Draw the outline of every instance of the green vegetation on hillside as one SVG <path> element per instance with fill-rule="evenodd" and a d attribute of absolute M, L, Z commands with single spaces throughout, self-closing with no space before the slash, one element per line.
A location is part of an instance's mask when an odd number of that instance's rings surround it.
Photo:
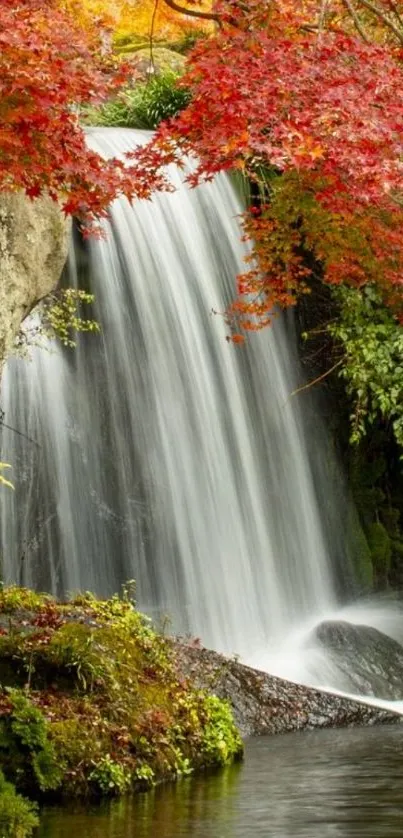
<path fill-rule="evenodd" d="M 334 289 L 333 293 L 339 308 L 339 317 L 329 325 L 329 332 L 343 353 L 343 364 L 341 368 L 341 375 L 345 381 L 347 394 L 351 397 L 353 402 L 351 439 L 353 443 L 359 442 L 366 434 L 369 428 L 381 421 L 391 424 L 394 436 L 399 446 L 403 448 L 403 328 L 392 311 L 383 304 L 379 292 L 375 287 L 369 285 L 361 289 L 355 289 L 343 287 Z"/>
<path fill-rule="evenodd" d="M 135 610 L 127 590 L 123 595 L 103 602 L 86 593 L 65 605 L 28 590 L 11 587 L 0 590 L 0 767 L 8 783 L 13 783 L 17 792 L 31 799 L 121 795 L 131 790 L 142 789 L 210 767 L 224 765 L 241 756 L 242 744 L 228 704 L 195 688 L 177 674 L 174 656 L 169 642 L 153 631 L 147 618 Z M 1 833 L 12 838 L 29 835 L 35 822 L 35 810 L 18 797 L 19 814 L 26 816 L 26 829 Z M 16 793 L 12 787 L 0 783 L 0 817 L 10 809 L 10 798 Z"/>

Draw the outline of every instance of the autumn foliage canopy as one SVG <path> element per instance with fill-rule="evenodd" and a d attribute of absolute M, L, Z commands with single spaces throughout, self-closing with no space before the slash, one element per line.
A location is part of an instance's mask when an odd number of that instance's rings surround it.
<path fill-rule="evenodd" d="M 401 313 L 403 250 L 402 224 L 403 26 L 397 0 L 359 0 L 353 8 L 349 0 L 328 2 L 285 0 L 217 0 L 213 8 L 214 30 L 196 46 L 188 58 L 188 70 L 181 83 L 191 89 L 192 101 L 175 119 L 161 125 L 151 143 L 135 152 L 125 168 L 119 160 L 105 162 L 88 149 L 76 114 L 79 104 L 105 99 L 124 79 L 126 68 L 115 62 L 105 45 L 105 31 L 137 4 L 89 0 L 2 0 L 0 11 L 0 190 L 23 188 L 33 197 L 46 190 L 54 197 L 63 195 L 65 211 L 91 222 L 104 214 L 112 198 L 121 192 L 131 198 L 149 196 L 153 189 L 164 186 L 164 165 L 190 155 L 197 158 L 197 168 L 188 177 L 192 186 L 224 170 L 240 170 L 255 186 L 255 200 L 243 219 L 245 237 L 253 243 L 249 268 L 238 280 L 238 296 L 229 313 L 236 335 L 269 323 L 273 304 L 288 305 L 309 289 L 309 272 L 318 269 L 326 282 L 357 285 L 376 283 L 386 301 Z M 201 8 L 195 0 L 186 4 L 191 9 Z"/>
<path fill-rule="evenodd" d="M 77 112 L 81 104 L 105 99 L 125 80 L 126 68 L 117 63 L 103 45 L 106 21 L 88 17 L 84 28 L 81 21 L 77 23 L 68 2 L 53 0 L 1 0 L 0 11 L 0 191 L 23 189 L 33 198 L 45 191 L 56 199 L 61 197 L 66 212 L 84 220 L 89 224 L 106 214 L 108 206 L 117 194 L 124 193 L 130 198 L 147 196 L 159 182 L 134 166 L 126 170 L 121 162 L 114 160 L 106 162 L 87 148 L 83 131 L 79 124 Z"/>
<path fill-rule="evenodd" d="M 343 27 L 312 27 L 304 4 L 248 0 L 248 5 L 219 1 L 216 6 L 223 24 L 215 36 L 201 43 L 190 56 L 189 69 L 182 83 L 192 88 L 192 102 L 175 120 L 161 126 L 149 148 L 140 150 L 136 158 L 155 165 L 190 153 L 198 157 L 198 168 L 188 177 L 192 185 L 215 176 L 218 171 L 239 169 L 258 185 L 259 199 L 244 216 L 245 237 L 254 242 L 250 270 L 238 278 L 238 298 L 230 310 L 236 333 L 268 324 L 273 304 L 292 305 L 299 293 L 307 291 L 313 258 L 326 282 L 358 285 L 373 281 L 381 288 L 384 299 L 401 310 L 403 251 L 402 221 L 403 177 L 402 143 L 403 129 L 403 70 L 400 63 L 401 46 L 385 38 L 364 39 L 359 32 Z"/>

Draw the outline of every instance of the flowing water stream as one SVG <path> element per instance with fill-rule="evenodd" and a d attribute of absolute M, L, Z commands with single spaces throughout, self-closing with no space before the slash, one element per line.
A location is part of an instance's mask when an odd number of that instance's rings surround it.
<path fill-rule="evenodd" d="M 337 471 L 325 433 L 308 399 L 289 396 L 301 381 L 292 330 L 280 321 L 239 348 L 227 343 L 225 320 L 211 311 L 223 312 L 233 293 L 235 275 L 243 269 L 246 247 L 240 241 L 237 217 L 242 208 L 226 177 L 190 192 L 175 170 L 170 173 L 178 191 L 130 206 L 124 198 L 113 203 L 105 239 L 84 244 L 76 238 L 64 283 L 93 291 L 96 297 L 94 315 L 101 325 L 101 335 L 79 335 L 77 349 L 65 351 L 52 344 L 32 349 L 31 359 L 10 359 L 4 377 L 1 402 L 8 428 L 2 431 L 1 459 L 13 464 L 16 492 L 3 495 L 1 513 L 1 547 L 4 578 L 60 593 L 84 588 L 111 595 L 126 579 L 136 579 L 138 605 L 154 616 L 168 615 L 171 630 L 199 635 L 205 644 L 276 671 L 288 660 L 285 645 L 293 649 L 286 675 L 307 680 L 306 670 L 296 668 L 298 637 L 305 628 L 337 608 L 333 568 L 340 562 L 348 573 L 347 505 L 335 500 L 329 474 L 338 482 Z M 119 129 L 96 129 L 89 131 L 89 144 L 104 155 L 120 155 L 146 138 L 142 132 Z"/>

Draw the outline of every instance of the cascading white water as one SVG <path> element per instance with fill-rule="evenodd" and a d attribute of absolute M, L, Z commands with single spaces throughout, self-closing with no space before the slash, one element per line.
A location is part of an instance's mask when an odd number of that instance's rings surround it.
<path fill-rule="evenodd" d="M 298 382 L 298 363 L 281 321 L 240 348 L 227 344 L 224 319 L 210 312 L 224 310 L 233 293 L 235 275 L 243 269 L 244 246 L 240 241 L 237 215 L 241 209 L 230 183 L 223 177 L 192 192 L 182 185 L 177 171 L 171 174 L 178 191 L 130 206 L 125 199 L 114 202 L 106 238 L 72 250 L 67 285 L 90 288 L 96 294 L 95 316 L 101 325 L 101 336 L 79 336 L 77 349 L 66 351 L 54 346 L 32 350 L 32 361 L 13 359 L 8 363 L 1 395 L 6 424 L 19 432 L 3 429 L 1 458 L 13 464 L 16 492 L 3 493 L 1 513 L 3 577 L 59 592 L 85 588 L 110 594 L 129 578 L 136 578 L 139 604 L 148 611 L 169 614 L 175 629 L 200 636 L 206 644 L 248 659 L 260 649 L 271 650 L 298 625 L 315 614 L 318 618 L 335 607 L 328 549 L 341 550 L 342 534 L 334 529 L 325 537 L 322 525 L 329 490 L 316 480 L 307 449 L 304 419 L 290 394 Z M 91 130 L 88 142 L 102 155 L 121 154 L 145 138 L 140 132 L 116 129 Z M 320 427 L 310 428 L 318 452 L 321 445 Z"/>

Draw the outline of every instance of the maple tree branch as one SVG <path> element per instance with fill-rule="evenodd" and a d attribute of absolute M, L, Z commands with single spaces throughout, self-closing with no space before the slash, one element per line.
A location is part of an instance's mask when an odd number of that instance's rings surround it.
<path fill-rule="evenodd" d="M 403 20 L 394 1 L 395 0 L 388 0 L 388 4 L 391 10 L 397 19 L 399 23 L 403 30 Z"/>
<path fill-rule="evenodd" d="M 318 24 L 318 39 L 320 39 L 325 27 L 326 15 L 329 3 L 329 0 L 321 0 L 321 4 L 320 8 Z"/>
<path fill-rule="evenodd" d="M 403 43 L 403 31 L 400 30 L 381 9 L 369 0 L 360 0 L 361 5 L 362 5 L 369 10 L 381 20 L 396 36 L 401 43 Z"/>
<path fill-rule="evenodd" d="M 360 35 L 366 43 L 369 43 L 370 41 L 363 26 L 362 25 L 360 20 L 352 4 L 351 0 L 342 0 L 342 1 L 354 23 L 355 27 Z"/>
<path fill-rule="evenodd" d="M 313 33 L 317 33 L 318 31 L 318 25 L 316 24 L 312 24 L 306 23 L 300 25 L 299 30 Z"/>
<path fill-rule="evenodd" d="M 216 22 L 221 26 L 221 20 L 219 15 L 215 13 L 204 12 L 192 9 L 189 9 L 181 6 L 174 0 L 162 0 L 166 5 L 173 10 L 179 13 L 193 17 L 206 20 L 212 20 Z"/>

